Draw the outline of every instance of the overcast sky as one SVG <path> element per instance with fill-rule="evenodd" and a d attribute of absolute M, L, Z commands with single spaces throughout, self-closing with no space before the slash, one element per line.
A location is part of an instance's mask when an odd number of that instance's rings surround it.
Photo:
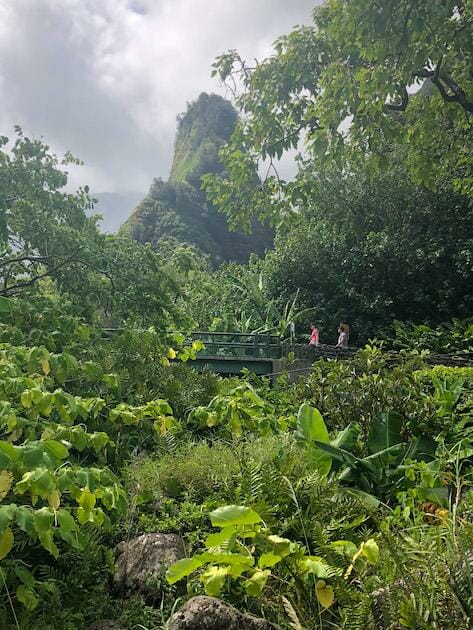
<path fill-rule="evenodd" d="M 260 58 L 268 54 L 276 37 L 287 32 L 296 24 L 309 23 L 314 0 L 0 0 L 0 135 L 11 136 L 13 124 L 20 124 L 27 134 L 43 138 L 60 154 L 68 150 L 85 162 L 85 166 L 73 174 L 73 184 L 89 184 L 94 192 L 109 191 L 146 190 L 154 176 L 168 177 L 172 156 L 176 117 L 202 91 L 223 93 L 216 80 L 210 78 L 211 64 L 216 56 L 228 49 L 235 48 L 247 59 Z"/>

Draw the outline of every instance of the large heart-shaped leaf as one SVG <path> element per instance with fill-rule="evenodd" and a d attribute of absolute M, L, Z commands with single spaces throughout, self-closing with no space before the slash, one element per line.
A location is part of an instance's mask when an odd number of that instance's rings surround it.
<path fill-rule="evenodd" d="M 218 508 L 210 513 L 210 519 L 213 526 L 220 527 L 226 527 L 234 525 L 251 525 L 261 522 L 261 518 L 253 509 L 243 506 L 229 505 Z"/>

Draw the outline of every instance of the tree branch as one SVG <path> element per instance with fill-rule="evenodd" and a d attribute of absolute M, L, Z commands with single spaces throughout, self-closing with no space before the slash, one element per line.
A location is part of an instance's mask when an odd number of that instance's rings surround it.
<path fill-rule="evenodd" d="M 446 102 L 454 102 L 459 104 L 463 109 L 469 113 L 473 113 L 473 101 L 469 99 L 464 91 L 454 80 L 448 73 L 441 71 L 442 57 L 436 66 L 434 70 L 423 69 L 419 70 L 415 75 L 421 78 L 430 78 L 432 82 L 437 88 L 442 98 Z M 447 92 L 449 88 L 452 93 Z"/>
<path fill-rule="evenodd" d="M 36 275 L 26 281 L 18 283 L 9 287 L 5 287 L 0 290 L 0 295 L 3 296 L 9 295 L 29 286 L 31 286 L 37 282 L 41 279 L 52 275 L 58 270 L 73 261 L 76 255 L 83 247 L 81 246 L 76 250 L 67 258 L 63 260 L 52 268 L 48 269 L 44 272 Z"/>

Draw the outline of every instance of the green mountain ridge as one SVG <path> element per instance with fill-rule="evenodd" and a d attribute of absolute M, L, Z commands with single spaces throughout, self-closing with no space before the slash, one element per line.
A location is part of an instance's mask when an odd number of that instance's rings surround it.
<path fill-rule="evenodd" d="M 220 213 L 207 201 L 205 193 L 201 189 L 201 176 L 207 173 L 220 173 L 224 169 L 218 158 L 218 150 L 230 138 L 237 120 L 237 114 L 230 102 L 217 95 L 202 93 L 197 100 L 188 105 L 187 111 L 179 117 L 174 156 L 169 180 L 165 181 L 160 178 L 154 180 L 147 195 L 136 207 L 121 229 L 137 241 L 157 245 L 161 239 L 172 237 L 181 242 L 195 245 L 208 254 L 217 262 L 228 260 L 246 262 L 252 252 L 260 254 L 272 246 L 274 233 L 271 229 L 255 222 L 251 235 L 236 231 L 229 231 L 226 217 Z"/>

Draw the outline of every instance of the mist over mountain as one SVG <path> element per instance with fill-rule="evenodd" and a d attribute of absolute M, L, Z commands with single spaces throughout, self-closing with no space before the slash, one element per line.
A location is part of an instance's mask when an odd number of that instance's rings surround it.
<path fill-rule="evenodd" d="M 113 233 L 117 231 L 121 225 L 130 216 L 130 209 L 134 207 L 143 197 L 143 191 L 131 191 L 127 192 L 110 192 L 94 193 L 93 196 L 97 201 L 94 208 L 89 214 L 100 214 L 103 218 L 99 223 L 100 231 L 107 233 Z"/>
<path fill-rule="evenodd" d="M 255 222 L 252 234 L 229 231 L 226 217 L 210 204 L 201 188 L 201 176 L 207 173 L 221 173 L 223 168 L 218 158 L 218 150 L 230 138 L 237 119 L 237 114 L 230 102 L 217 95 L 202 93 L 197 100 L 188 105 L 187 111 L 179 117 L 173 162 L 168 182 L 158 178 L 154 180 L 146 197 L 140 201 L 122 227 L 122 231 L 141 243 L 149 242 L 156 245 L 162 239 L 172 237 L 181 242 L 196 245 L 218 262 L 228 260 L 243 262 L 247 260 L 252 252 L 261 254 L 273 244 L 273 230 Z"/>

